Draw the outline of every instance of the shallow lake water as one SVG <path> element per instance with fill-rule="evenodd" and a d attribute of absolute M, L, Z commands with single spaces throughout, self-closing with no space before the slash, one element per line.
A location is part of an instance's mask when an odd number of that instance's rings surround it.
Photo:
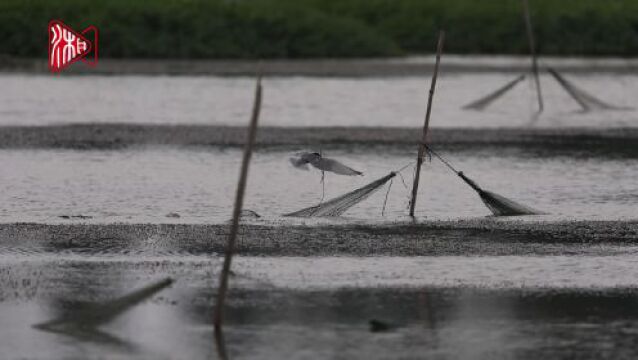
<path fill-rule="evenodd" d="M 0 163 L 12 171 L 0 172 L 0 185 L 4 190 L 0 195 L 0 221 L 69 222 L 59 216 L 91 216 L 80 221 L 103 222 L 152 222 L 221 223 L 228 220 L 233 201 L 241 153 L 239 149 L 192 148 L 187 149 L 144 148 L 120 151 L 0 150 Z M 454 165 L 485 188 L 548 213 L 531 219 L 557 220 L 572 219 L 601 220 L 635 219 L 638 196 L 637 169 L 634 158 L 577 157 L 557 156 L 541 159 L 524 151 L 451 151 L 445 154 Z M 281 219 L 282 214 L 318 204 L 322 196 L 321 173 L 315 169 L 304 171 L 292 167 L 288 159 L 295 153 L 291 150 L 258 151 L 252 161 L 245 207 L 256 212 L 266 219 Z M 482 217 L 490 214 L 475 192 L 435 158 L 423 170 L 417 210 L 419 215 L 432 219 L 452 219 Z M 360 147 L 352 149 L 324 150 L 328 155 L 364 172 L 364 176 L 349 177 L 327 173 L 324 183 L 326 200 L 360 187 L 413 161 L 413 149 Z M 349 218 L 373 222 L 398 220 L 405 217 L 409 193 L 406 187 L 411 187 L 413 165 L 394 178 L 388 194 L 388 184 L 346 213 Z M 386 193 L 389 197 L 383 217 L 381 213 Z M 166 217 L 170 213 L 179 214 L 179 218 Z"/>
<path fill-rule="evenodd" d="M 260 359 L 429 359 L 637 358 L 638 329 L 637 249 L 631 238 L 625 243 L 576 244 L 561 252 L 561 242 L 554 243 L 552 253 L 523 256 L 302 256 L 238 256 L 234 263 L 224 340 L 231 358 Z M 15 246 L 14 239 L 0 237 L 0 358 L 85 359 L 117 358 L 144 359 L 203 359 L 217 356 L 211 320 L 221 256 L 199 247 L 158 248 L 143 236 L 131 248 L 102 246 L 87 249 L 50 240 L 50 245 L 36 241 Z M 95 224 L 127 223 L 222 224 L 230 217 L 242 150 L 220 146 L 164 147 L 131 147 L 116 150 L 0 149 L 0 223 Z M 248 122 L 254 79 L 242 77 L 57 76 L 0 74 L 0 126 L 38 126 L 86 123 L 196 124 L 243 126 Z M 548 214 L 519 218 L 525 222 L 587 220 L 635 221 L 638 193 L 636 153 L 592 151 L 579 146 L 555 152 L 514 144 L 487 148 L 450 146 L 439 149 L 457 168 L 484 187 Z M 428 79 L 417 77 L 345 78 L 268 77 L 266 81 L 262 126 L 324 126 L 417 127 L 422 123 Z M 303 147 L 259 147 L 252 160 L 245 206 L 261 215 L 261 223 L 287 226 L 281 214 L 317 204 L 323 196 L 328 199 L 364 185 L 413 161 L 416 149 L 404 145 L 336 144 L 322 146 L 321 152 L 365 173 L 360 178 L 327 174 L 323 191 L 318 170 L 295 170 L 287 159 Z M 441 74 L 431 124 L 436 127 L 472 128 L 530 126 L 535 105 L 533 88 L 525 81 L 486 112 L 464 111 L 459 108 L 512 79 L 514 75 L 490 73 Z M 434 158 L 423 169 L 416 215 L 429 219 L 483 219 L 490 214 L 476 194 Z M 577 104 L 548 77 L 542 77 L 547 109 L 531 126 L 552 128 L 591 127 L 596 129 L 638 126 L 638 111 L 579 112 Z M 88 303 L 107 305 L 115 299 L 167 276 L 175 283 L 95 330 L 82 319 L 70 323 L 70 331 L 43 331 L 32 326 L 80 310 Z M 389 184 L 334 222 L 375 224 L 405 221 L 412 166 L 392 181 L 384 216 L 381 212 Z M 563 75 L 608 102 L 622 106 L 635 106 L 638 83 L 636 75 L 583 73 Z"/>
<path fill-rule="evenodd" d="M 628 249 L 626 254 L 611 256 L 478 257 L 356 258 L 341 257 L 297 258 L 238 257 L 235 262 L 224 336 L 225 345 L 232 358 L 269 359 L 286 357 L 294 359 L 371 358 L 534 359 L 539 357 L 564 358 L 634 358 L 638 324 L 635 249 Z M 212 306 L 221 258 L 204 256 L 84 256 L 52 253 L 46 254 L 1 257 L 0 274 L 0 317 L 3 327 L 0 343 L 5 358 L 106 358 L 118 357 L 147 359 L 170 358 L 215 358 L 217 351 L 212 329 Z M 75 311 L 79 304 L 87 302 L 107 302 L 164 276 L 176 279 L 175 283 L 146 302 L 132 308 L 95 332 L 79 318 L 62 331 L 44 331 L 33 326 Z"/>
<path fill-rule="evenodd" d="M 0 76 L 0 125 L 40 125 L 97 122 L 159 124 L 217 124 L 243 126 L 248 123 L 255 79 L 234 77 L 104 76 L 80 76 L 4 75 Z M 334 78 L 274 77 L 264 79 L 264 101 L 260 124 L 274 126 L 380 126 L 417 127 L 422 124 L 429 78 L 409 77 L 367 78 Z M 519 126 L 529 124 L 536 109 L 535 89 L 525 80 L 484 112 L 461 110 L 462 106 L 491 92 L 513 79 L 517 75 L 492 73 L 476 74 L 442 74 L 437 85 L 431 125 L 435 127 L 472 127 Z M 578 104 L 548 75 L 542 77 L 546 110 L 542 116 L 534 122 L 536 126 L 638 126 L 636 111 L 580 113 Z M 635 106 L 638 89 L 637 75 L 591 73 L 575 75 L 565 74 L 573 83 L 609 103 L 620 106 Z"/>

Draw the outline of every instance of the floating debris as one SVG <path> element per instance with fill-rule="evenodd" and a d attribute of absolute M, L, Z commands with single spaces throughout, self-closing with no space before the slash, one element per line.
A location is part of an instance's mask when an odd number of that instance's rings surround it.
<path fill-rule="evenodd" d="M 319 170 L 331 172 L 341 175 L 353 176 L 358 175 L 363 175 L 363 173 L 349 167 L 334 159 L 323 157 L 320 153 L 314 152 L 306 152 L 298 154 L 300 155 L 295 158 L 290 158 L 290 161 L 293 166 L 299 169 L 308 170 L 308 164 L 310 164 Z"/>
<path fill-rule="evenodd" d="M 71 220 L 76 219 L 92 219 L 93 217 L 94 216 L 78 215 L 60 215 L 59 218 Z"/>
<path fill-rule="evenodd" d="M 392 326 L 389 324 L 380 320 L 375 319 L 371 319 L 369 322 L 369 328 L 370 332 L 385 332 L 391 330 L 392 330 Z"/>
<path fill-rule="evenodd" d="M 253 220 L 261 218 L 261 215 L 254 211 L 252 210 L 244 209 L 240 211 L 239 218 L 241 220 Z M 232 223 L 234 219 L 230 218 L 227 222 L 228 223 Z"/>
<path fill-rule="evenodd" d="M 181 218 L 181 217 L 178 213 L 174 212 L 171 212 L 166 215 L 167 218 Z"/>
<path fill-rule="evenodd" d="M 247 209 L 243 209 L 240 213 L 240 217 L 243 218 L 261 218 L 261 216 L 256 212 L 252 210 Z"/>

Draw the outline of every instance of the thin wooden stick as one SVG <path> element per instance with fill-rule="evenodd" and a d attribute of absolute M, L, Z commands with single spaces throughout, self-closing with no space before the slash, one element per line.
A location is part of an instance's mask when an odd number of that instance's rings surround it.
<path fill-rule="evenodd" d="M 534 76 L 537 93 L 538 104 L 539 108 L 538 113 L 542 112 L 544 108 L 540 80 L 538 71 L 537 56 L 535 46 L 535 42 L 529 9 L 528 0 L 522 0 L 523 6 L 524 17 L 526 26 L 526 29 L 532 62 L 532 71 Z"/>
<path fill-rule="evenodd" d="M 414 218 L 414 213 L 417 197 L 418 188 L 420 177 L 420 173 L 425 154 L 425 145 L 427 138 L 432 104 L 436 83 L 440 61 L 441 53 L 442 53 L 445 34 L 444 31 L 439 31 L 438 39 L 436 60 L 429 92 L 426 112 L 423 129 L 422 138 L 419 147 L 413 186 L 412 191 L 412 197 L 410 203 L 410 216 Z"/>
<path fill-rule="evenodd" d="M 220 276 L 220 280 L 214 316 L 214 326 L 216 332 L 221 331 L 221 327 L 223 322 L 223 314 L 224 304 L 228 287 L 228 279 L 238 231 L 240 215 L 242 210 L 243 202 L 252 150 L 255 140 L 262 99 L 261 72 L 257 79 L 254 102 L 248 134 L 244 149 L 240 175 L 236 193 L 232 222 L 226 247 L 223 268 Z"/>

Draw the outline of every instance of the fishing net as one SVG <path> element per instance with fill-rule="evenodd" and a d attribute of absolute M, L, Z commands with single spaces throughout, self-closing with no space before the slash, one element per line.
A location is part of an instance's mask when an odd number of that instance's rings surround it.
<path fill-rule="evenodd" d="M 294 212 L 286 214 L 283 216 L 294 217 L 335 217 L 341 215 L 350 208 L 364 200 L 381 187 L 396 175 L 395 171 L 362 187 L 333 199 L 331 199 L 318 205 L 310 207 Z"/>
<path fill-rule="evenodd" d="M 479 192 L 480 197 L 484 203 L 493 214 L 495 216 L 511 216 L 534 215 L 539 215 L 543 213 L 521 204 L 492 192 L 483 190 L 485 191 Z"/>
<path fill-rule="evenodd" d="M 521 204 L 500 195 L 483 189 L 471 179 L 464 175 L 464 173 L 455 169 L 448 161 L 436 152 L 426 145 L 426 149 L 437 158 L 452 171 L 458 175 L 461 179 L 477 192 L 483 202 L 493 214 L 495 216 L 509 216 L 532 215 L 539 215 L 544 213 L 529 207 Z"/>
<path fill-rule="evenodd" d="M 529 207 L 516 202 L 498 194 L 484 190 L 478 186 L 475 182 L 464 175 L 463 172 L 457 172 L 457 175 L 460 177 L 477 192 L 481 199 L 491 212 L 496 216 L 509 216 L 532 215 L 537 215 L 542 213 Z"/>
<path fill-rule="evenodd" d="M 547 68 L 548 71 L 554 78 L 577 103 L 586 111 L 594 109 L 605 110 L 627 110 L 632 109 L 629 107 L 625 107 L 613 105 L 597 98 L 570 82 L 555 70 L 551 68 Z"/>
<path fill-rule="evenodd" d="M 509 82 L 500 88 L 484 97 L 483 97 L 464 106 L 463 105 L 463 109 L 483 110 L 493 102 L 502 96 L 510 90 L 525 78 L 525 75 L 521 75 L 513 80 Z"/>

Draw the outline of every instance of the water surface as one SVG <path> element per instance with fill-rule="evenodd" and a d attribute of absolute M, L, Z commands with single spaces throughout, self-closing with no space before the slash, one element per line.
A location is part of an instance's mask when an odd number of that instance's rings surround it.
<path fill-rule="evenodd" d="M 252 101 L 254 82 L 253 78 L 237 77 L 99 76 L 73 77 L 44 75 L 0 74 L 0 125 L 45 125 L 65 123 L 109 122 L 155 124 L 218 124 L 241 126 L 247 124 Z M 336 78 L 275 77 L 264 80 L 264 102 L 260 124 L 275 126 L 380 126 L 413 127 L 420 126 L 424 115 L 429 78 L 414 77 L 378 78 Z M 442 74 L 437 86 L 431 122 L 434 127 L 483 127 L 528 125 L 533 119 L 536 106 L 535 92 L 530 82 L 523 82 L 485 112 L 465 111 L 462 106 L 487 94 L 513 79 L 516 75 L 492 73 L 478 74 Z M 638 126 L 636 111 L 595 112 L 584 114 L 579 112 L 579 106 L 548 76 L 542 76 L 546 110 L 534 126 Z M 607 102 L 620 106 L 635 106 L 638 89 L 638 79 L 635 75 L 589 73 L 585 75 L 565 75 L 574 83 Z"/>
<path fill-rule="evenodd" d="M 442 359 L 635 358 L 638 329 L 637 251 L 630 234 L 624 243 L 564 244 L 557 240 L 550 247 L 524 255 L 493 256 L 499 251 L 475 252 L 486 256 L 265 256 L 257 251 L 234 260 L 225 339 L 231 358 L 262 359 L 350 359 L 425 358 Z M 63 243 L 56 238 L 15 244 L 19 235 L 0 238 L 0 351 L 3 358 L 92 359 L 119 357 L 132 359 L 215 358 L 211 314 L 222 258 L 208 247 L 140 233 L 127 243 L 91 237 Z M 221 224 L 229 219 L 239 168 L 241 150 L 219 146 L 192 147 L 132 147 L 116 150 L 0 149 L 0 223 L 164 223 Z M 246 125 L 255 81 L 246 77 L 51 76 L 47 75 L 0 74 L 0 125 L 46 126 L 56 124 L 103 123 Z M 548 213 L 542 216 L 522 217 L 522 221 L 635 220 L 638 193 L 636 153 L 573 146 L 557 151 L 515 145 L 495 147 L 449 146 L 440 150 L 455 166 L 484 187 Z M 266 81 L 262 126 L 324 126 L 417 127 L 422 123 L 428 78 L 415 77 L 355 78 L 268 77 Z M 287 158 L 299 149 L 288 147 L 259 148 L 253 157 L 245 206 L 263 216 L 256 223 L 281 224 L 281 232 L 289 229 L 281 215 L 358 188 L 414 160 L 414 145 L 324 144 L 320 150 L 365 173 L 363 177 L 344 177 L 328 174 L 322 187 L 319 171 L 292 169 Z M 596 129 L 637 126 L 636 111 L 583 112 L 549 77 L 542 76 L 547 110 L 531 125 L 536 102 L 529 83 L 523 83 L 485 112 L 464 111 L 459 108 L 510 80 L 513 74 L 482 73 L 442 74 L 436 93 L 432 123 L 436 127 L 472 128 L 529 126 L 554 128 L 589 127 Z M 470 188 L 434 159 L 425 163 L 416 215 L 430 219 L 483 219 L 490 214 Z M 56 333 L 42 331 L 31 326 L 82 308 L 82 302 L 106 302 L 166 276 L 177 280 L 174 285 L 93 332 L 77 322 L 80 332 Z M 380 223 L 404 221 L 413 168 L 408 166 L 402 175 L 350 211 L 336 223 Z M 637 76 L 617 73 L 564 74 L 575 83 L 611 103 L 623 106 L 636 105 Z M 374 319 L 388 325 L 388 331 L 371 332 L 369 322 Z M 490 237 L 478 246 L 495 246 Z M 334 241 L 353 241 L 347 233 Z M 308 246 L 301 235 L 297 247 Z M 381 209 L 388 193 L 384 216 Z"/>
<path fill-rule="evenodd" d="M 78 221 L 109 222 L 151 222 L 220 223 L 228 220 L 233 201 L 241 153 L 239 149 L 192 148 L 184 149 L 155 148 L 142 148 L 119 151 L 28 150 L 0 150 L 0 160 L 5 170 L 0 173 L 0 185 L 4 190 L 0 195 L 0 222 L 69 222 L 59 216 L 89 216 L 93 219 L 74 219 Z M 451 151 L 445 154 L 453 164 L 484 187 L 550 214 L 531 218 L 539 220 L 593 219 L 604 220 L 636 219 L 635 206 L 638 197 L 638 184 L 634 181 L 638 174 L 634 158 L 621 158 L 556 156 L 544 159 L 519 151 L 501 152 L 497 155 L 490 151 Z M 282 214 L 318 204 L 322 196 L 321 174 L 315 169 L 304 171 L 293 168 L 287 159 L 295 152 L 291 149 L 283 151 L 258 151 L 253 158 L 245 207 L 255 211 L 266 219 L 280 219 Z M 422 176 L 417 214 L 433 219 L 451 219 L 483 217 L 490 214 L 474 191 L 436 160 L 426 163 Z M 324 149 L 326 153 L 363 172 L 365 176 L 351 177 L 328 174 L 325 179 L 325 200 L 362 186 L 412 162 L 414 155 L 412 149 L 363 147 L 356 150 Z M 404 219 L 414 167 L 410 166 L 394 179 L 388 194 L 389 184 L 345 214 L 350 218 L 374 222 Z M 388 197 L 385 213 L 381 216 L 386 192 Z M 179 217 L 166 216 L 177 213 Z"/>
<path fill-rule="evenodd" d="M 368 258 L 328 257 L 319 259 L 289 258 L 238 257 L 235 262 L 225 332 L 226 347 L 233 358 L 268 359 L 286 357 L 296 359 L 358 358 L 363 359 L 405 358 L 504 359 L 634 357 L 637 320 L 636 266 L 635 249 L 629 248 L 626 255 L 609 256 L 479 257 Z M 49 359 L 121 357 L 134 359 L 181 358 L 214 358 L 216 353 L 212 327 L 212 306 L 221 258 L 204 256 L 78 256 L 53 254 L 0 256 L 0 317 L 3 327 L 0 345 L 6 358 L 45 358 Z M 102 333 L 89 337 L 75 333 L 55 333 L 38 330 L 31 326 L 74 311 L 73 303 L 107 301 L 167 275 L 177 279 L 173 286 L 100 328 Z M 388 325 L 388 331 L 371 332 L 369 321 L 375 319 Z"/>

